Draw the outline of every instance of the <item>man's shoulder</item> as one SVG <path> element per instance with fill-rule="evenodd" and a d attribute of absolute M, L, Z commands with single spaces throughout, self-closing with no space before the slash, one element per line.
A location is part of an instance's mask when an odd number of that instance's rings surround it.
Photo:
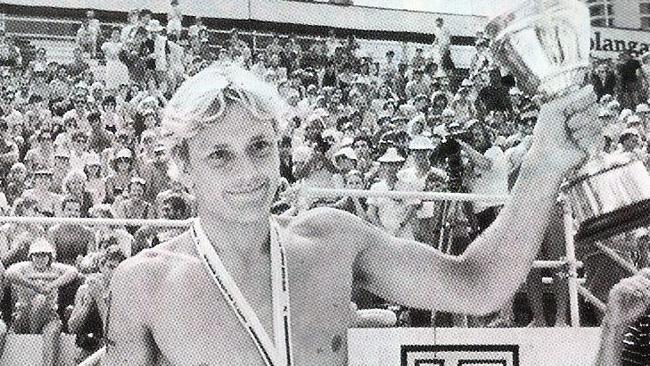
<path fill-rule="evenodd" d="M 345 211 L 327 207 L 320 207 L 302 212 L 298 216 L 289 219 L 281 218 L 279 222 L 296 234 L 313 238 L 326 238 L 335 235 L 343 234 L 353 227 L 355 223 L 360 222 L 359 218 Z"/>
<path fill-rule="evenodd" d="M 197 262 L 198 258 L 192 254 L 191 247 L 191 238 L 187 232 L 153 248 L 143 250 L 136 255 L 127 259 L 117 267 L 113 280 L 115 286 L 119 286 L 138 287 L 145 291 L 157 288 L 168 276 L 173 270 L 182 268 Z"/>

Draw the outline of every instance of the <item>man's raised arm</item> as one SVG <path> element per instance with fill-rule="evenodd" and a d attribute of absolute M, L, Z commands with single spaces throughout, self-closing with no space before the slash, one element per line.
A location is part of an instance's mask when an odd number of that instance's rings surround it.
<path fill-rule="evenodd" d="M 582 161 L 585 153 L 568 138 L 566 129 L 570 130 L 582 149 L 586 149 L 598 141 L 602 127 L 596 116 L 595 97 L 590 86 L 573 94 L 554 101 L 544 106 L 540 112 L 533 136 L 533 144 L 521 169 L 519 178 L 512 191 L 510 199 L 494 223 L 458 257 L 448 256 L 420 243 L 392 238 L 371 227 L 354 224 L 340 225 L 348 228 L 359 245 L 355 268 L 367 289 L 385 298 L 408 306 L 474 314 L 490 313 L 500 308 L 504 302 L 510 298 L 525 278 L 537 253 L 561 184 L 566 173 Z"/>

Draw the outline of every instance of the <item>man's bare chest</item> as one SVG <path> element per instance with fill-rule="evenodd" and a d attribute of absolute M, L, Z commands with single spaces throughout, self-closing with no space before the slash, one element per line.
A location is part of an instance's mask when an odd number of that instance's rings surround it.
<path fill-rule="evenodd" d="M 263 361 L 249 334 L 241 324 L 201 264 L 197 262 L 173 274 L 165 284 L 152 319 L 152 335 L 159 351 L 171 365 L 224 365 L 228 364 L 263 365 Z M 315 258 L 313 252 L 306 255 L 294 252 L 289 254 L 289 285 L 290 291 L 292 344 L 295 364 L 344 365 L 346 361 L 346 332 L 351 321 L 350 298 L 352 279 L 350 267 L 328 268 L 328 261 L 323 258 Z M 240 289 L 260 320 L 266 332 L 273 338 L 272 297 L 270 279 L 254 284 L 250 283 Z"/>

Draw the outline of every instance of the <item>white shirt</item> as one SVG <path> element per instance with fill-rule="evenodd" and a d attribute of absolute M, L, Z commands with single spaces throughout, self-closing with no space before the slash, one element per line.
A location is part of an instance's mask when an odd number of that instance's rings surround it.
<path fill-rule="evenodd" d="M 492 146 L 483 155 L 490 160 L 492 164 L 490 170 L 485 170 L 478 167 L 475 168 L 476 175 L 470 183 L 471 193 L 487 195 L 508 195 L 508 177 L 510 170 L 510 166 L 507 158 L 504 152 L 497 146 Z M 475 212 L 480 212 L 490 207 L 499 205 L 475 202 Z"/>
<path fill-rule="evenodd" d="M 378 217 L 383 228 L 392 235 L 398 234 L 400 225 L 406 218 L 406 214 L 408 206 L 405 201 L 384 197 L 371 197 L 367 199 L 367 204 L 378 207 Z M 398 181 L 392 190 L 384 179 L 370 186 L 371 191 L 387 192 L 393 190 L 398 191 L 411 190 L 408 184 L 403 181 Z M 406 227 L 400 232 L 400 237 L 413 239 L 412 228 Z"/>

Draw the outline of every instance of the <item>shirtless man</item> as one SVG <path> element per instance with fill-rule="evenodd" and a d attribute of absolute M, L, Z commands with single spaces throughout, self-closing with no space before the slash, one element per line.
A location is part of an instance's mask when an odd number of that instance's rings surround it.
<path fill-rule="evenodd" d="M 170 133 L 170 156 L 194 186 L 198 204 L 198 219 L 191 230 L 166 243 L 124 261 L 116 271 L 111 285 L 112 305 L 107 322 L 107 352 L 103 365 L 288 365 L 284 359 L 289 337 L 294 365 L 345 365 L 347 361 L 347 330 L 354 318 L 350 310 L 351 287 L 356 284 L 390 301 L 412 307 L 481 315 L 498 310 L 522 283 L 536 255 L 561 182 L 565 174 L 584 159 L 583 150 L 571 143 L 565 133 L 564 119 L 584 150 L 596 141 L 602 126 L 597 124 L 596 98 L 590 87 L 547 104 L 540 113 L 533 143 L 508 203 L 495 222 L 458 257 L 448 256 L 422 243 L 394 238 L 349 213 L 327 208 L 311 209 L 294 218 L 274 218 L 269 212 L 280 177 L 277 142 L 282 129 L 282 105 L 275 91 L 250 73 L 233 65 L 207 68 L 184 83 L 166 107 L 163 125 Z M 260 322 L 244 329 L 230 298 L 222 295 L 224 270 L 216 270 L 208 254 L 218 257 L 243 296 L 235 296 L 240 311 L 245 299 Z M 274 262 L 277 267 L 286 262 L 290 295 L 290 320 L 284 325 L 273 309 L 287 295 L 278 284 L 277 268 L 270 265 L 285 248 L 286 261 Z M 277 347 L 260 345 L 251 334 L 276 339 Z M 275 355 L 276 362 L 266 362 L 267 354 Z"/>
<path fill-rule="evenodd" d="M 43 365 L 58 365 L 59 339 L 63 325 L 57 313 L 57 302 L 59 288 L 69 283 L 77 277 L 78 273 L 74 267 L 65 264 L 54 262 L 54 248 L 45 238 L 38 238 L 30 245 L 29 254 L 30 261 L 20 262 L 12 265 L 5 271 L 5 280 L 12 285 L 12 290 L 15 295 L 15 316 L 12 326 L 14 332 L 20 334 L 43 334 Z"/>

